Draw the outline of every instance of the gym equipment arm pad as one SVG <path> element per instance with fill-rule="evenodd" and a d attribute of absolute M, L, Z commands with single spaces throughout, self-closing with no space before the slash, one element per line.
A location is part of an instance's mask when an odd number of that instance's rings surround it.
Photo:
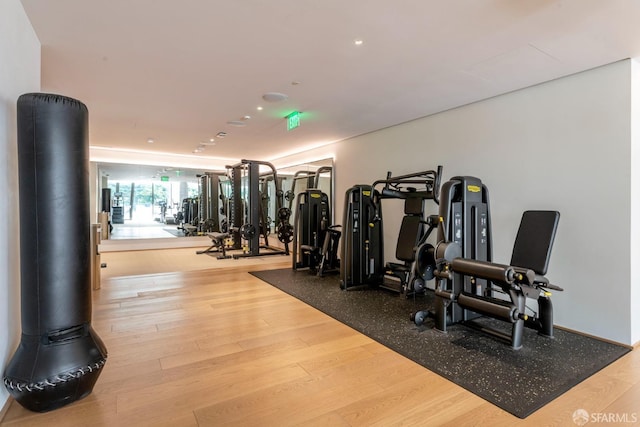
<path fill-rule="evenodd" d="M 532 283 L 536 274 L 532 271 L 527 269 L 516 269 L 515 267 L 483 261 L 460 258 L 456 258 L 451 263 L 451 268 L 454 272 L 507 284 L 512 284 L 516 282 Z"/>

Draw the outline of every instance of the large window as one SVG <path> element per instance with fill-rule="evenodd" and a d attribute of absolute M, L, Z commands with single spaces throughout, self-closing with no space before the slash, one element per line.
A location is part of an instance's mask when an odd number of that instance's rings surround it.
<path fill-rule="evenodd" d="M 109 181 L 108 186 L 111 190 L 112 206 L 122 206 L 124 210 L 124 220 L 140 223 L 160 222 L 161 215 L 174 216 L 180 209 L 184 198 L 199 197 L 198 182 L 145 182 L 137 183 L 114 181 Z"/>

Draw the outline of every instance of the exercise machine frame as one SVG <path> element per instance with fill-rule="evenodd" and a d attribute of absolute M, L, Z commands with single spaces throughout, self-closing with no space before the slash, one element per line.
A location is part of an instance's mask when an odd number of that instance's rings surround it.
<path fill-rule="evenodd" d="M 341 232 L 337 229 L 341 226 L 331 224 L 331 211 L 329 198 L 327 194 L 318 189 L 307 189 L 297 196 L 292 252 L 292 270 L 308 269 L 310 273 L 314 273 L 321 277 L 329 273 L 338 272 L 339 264 L 337 253 Z"/>
<path fill-rule="evenodd" d="M 555 211 L 528 211 L 523 214 L 510 265 L 492 263 L 491 225 L 488 190 L 477 177 L 458 176 L 443 184 L 441 198 L 437 246 L 431 250 L 421 252 L 422 256 L 430 258 L 422 263 L 435 265 L 436 284 L 435 329 L 446 333 L 449 325 L 462 323 L 504 340 L 516 351 L 522 347 L 524 327 L 535 329 L 542 336 L 553 337 L 553 310 L 550 298 L 550 290 L 563 291 L 560 287 L 551 284 L 545 276 L 560 214 Z M 489 317 L 511 323 L 511 330 L 509 333 L 476 321 L 481 317 Z M 528 314 L 526 303 L 527 298 L 538 300 L 537 312 L 529 309 L 534 314 Z M 413 316 L 417 324 L 421 324 L 428 313 L 420 312 Z M 496 297 L 498 293 L 508 296 L 509 300 Z"/>
<path fill-rule="evenodd" d="M 436 170 L 429 170 L 404 175 L 394 176 L 388 171 L 386 179 L 376 181 L 371 185 L 356 185 L 345 192 L 345 203 L 341 252 L 340 285 L 343 290 L 368 286 L 383 287 L 400 293 L 408 289 L 409 274 L 413 269 L 413 258 L 402 264 L 384 265 L 384 241 L 383 236 L 381 199 L 411 199 L 414 206 L 416 200 L 432 200 L 437 204 L 439 200 L 439 190 L 442 173 L 442 166 L 438 166 Z M 424 235 L 424 226 L 429 224 L 424 217 L 424 205 L 420 209 L 420 223 L 415 232 L 415 239 L 412 245 L 412 250 Z M 399 278 L 400 286 L 386 283 L 384 279 L 387 272 Z"/>
<path fill-rule="evenodd" d="M 231 205 L 230 229 L 233 240 L 233 249 L 244 249 L 242 254 L 233 254 L 234 259 L 245 257 L 276 255 L 289 255 L 289 245 L 293 232 L 291 224 L 289 224 L 290 210 L 282 206 L 283 195 L 275 167 L 269 162 L 242 159 L 240 163 L 227 167 L 229 177 L 232 182 L 233 190 Z M 259 169 L 261 165 L 269 168 L 274 176 L 273 182 L 276 188 L 276 204 L 279 220 L 277 229 L 278 233 L 278 238 L 284 245 L 284 249 L 269 246 L 266 228 L 266 216 L 262 208 L 262 198 L 259 190 L 261 174 Z M 243 204 L 243 179 L 245 175 L 247 180 L 246 190 L 247 196 L 247 215 L 245 219 Z M 259 244 L 261 234 L 264 239 L 264 245 Z M 247 242 L 243 248 L 243 240 Z"/>

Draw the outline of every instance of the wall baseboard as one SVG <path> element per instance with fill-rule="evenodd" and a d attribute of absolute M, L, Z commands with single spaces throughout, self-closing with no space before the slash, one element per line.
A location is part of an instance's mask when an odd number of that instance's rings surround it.
<path fill-rule="evenodd" d="M 622 343 L 612 340 L 589 334 L 579 331 L 571 329 L 566 327 L 554 325 L 554 328 L 577 334 L 580 335 L 598 340 L 604 342 L 625 347 L 631 350 L 640 345 L 640 342 L 633 345 L 626 344 Z"/>
<path fill-rule="evenodd" d="M 99 249 L 100 253 L 107 252 L 132 251 L 143 250 L 170 249 L 178 248 L 201 247 L 208 247 L 211 243 L 211 239 L 206 236 L 195 236 L 193 237 L 169 238 L 124 239 L 104 240 L 99 244 Z"/>

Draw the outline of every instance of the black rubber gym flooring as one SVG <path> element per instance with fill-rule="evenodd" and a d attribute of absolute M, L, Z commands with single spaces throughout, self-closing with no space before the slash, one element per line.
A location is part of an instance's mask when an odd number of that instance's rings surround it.
<path fill-rule="evenodd" d="M 257 271 L 251 274 L 346 324 L 397 352 L 520 418 L 524 418 L 628 352 L 627 348 L 569 332 L 556 329 L 554 340 L 539 336 L 536 331 L 525 328 L 523 348 L 516 352 L 503 342 L 463 325 L 452 325 L 446 335 L 433 330 L 433 321 L 429 317 L 423 326 L 418 327 L 408 318 L 411 312 L 432 306 L 433 293 L 413 299 L 381 289 L 372 289 L 341 291 L 338 276 L 319 278 L 304 271 L 282 270 Z M 505 322 L 487 319 L 492 327 L 510 328 Z"/>

